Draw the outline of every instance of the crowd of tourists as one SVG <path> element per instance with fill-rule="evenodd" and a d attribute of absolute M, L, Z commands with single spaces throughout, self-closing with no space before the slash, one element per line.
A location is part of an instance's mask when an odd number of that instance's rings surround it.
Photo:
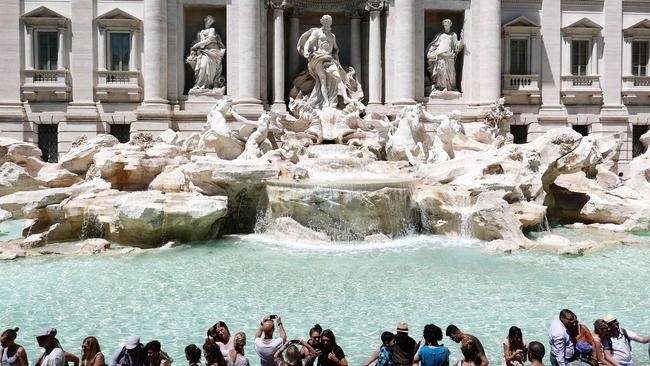
<path fill-rule="evenodd" d="M 649 336 L 641 336 L 620 326 L 617 319 L 610 315 L 595 321 L 592 329 L 580 323 L 572 311 L 564 308 L 550 326 L 548 340 L 550 365 L 555 366 L 633 366 L 632 353 L 632 342 L 647 344 L 650 340 Z M 334 332 L 316 325 L 309 330 L 307 342 L 302 339 L 288 339 L 281 317 L 277 315 L 267 315 L 261 321 L 254 337 L 253 346 L 262 366 L 348 366 L 345 351 L 338 345 Z M 161 349 L 161 342 L 154 340 L 143 344 L 138 336 L 129 336 L 124 345 L 109 355 L 102 353 L 98 340 L 94 337 L 88 337 L 83 340 L 79 357 L 63 350 L 57 338 L 57 330 L 48 326 L 37 331 L 34 335 L 38 344 L 44 351 L 37 359 L 36 366 L 66 366 L 71 363 L 76 366 L 170 366 L 173 359 Z M 450 366 L 451 350 L 443 345 L 443 330 L 434 324 L 429 324 L 424 327 L 421 341 L 417 342 L 409 334 L 408 323 L 399 322 L 395 332 L 386 331 L 381 334 L 380 345 L 362 366 Z M 191 343 L 185 349 L 185 358 L 188 366 L 251 366 L 244 350 L 248 340 L 244 332 L 232 334 L 225 322 L 219 321 L 208 329 L 205 340 L 201 347 Z M 544 344 L 538 341 L 526 343 L 521 329 L 513 325 L 503 343 L 503 354 L 497 363 L 507 366 L 520 366 L 524 365 L 541 366 L 547 350 Z M 445 335 L 452 341 L 460 344 L 461 355 L 457 356 L 455 366 L 489 366 L 489 359 L 479 339 L 452 324 L 446 327 Z M 1 366 L 29 366 L 25 349 L 16 342 L 18 328 L 5 330 L 0 337 Z"/>

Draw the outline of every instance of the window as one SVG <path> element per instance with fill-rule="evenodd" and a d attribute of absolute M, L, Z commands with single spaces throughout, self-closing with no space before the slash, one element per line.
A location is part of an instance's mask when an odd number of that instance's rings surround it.
<path fill-rule="evenodd" d="M 110 134 L 115 137 L 117 138 L 120 143 L 125 143 L 129 142 L 130 138 L 130 124 L 111 124 L 110 127 Z"/>
<path fill-rule="evenodd" d="M 37 68 L 41 70 L 56 70 L 58 66 L 58 33 L 55 31 L 39 31 L 37 34 L 37 42 L 38 46 L 37 51 L 38 56 L 37 59 L 38 61 Z"/>
<path fill-rule="evenodd" d="M 635 76 L 647 76 L 647 69 L 649 58 L 649 46 L 650 42 L 646 41 L 632 41 L 632 74 Z"/>
<path fill-rule="evenodd" d="M 38 146 L 42 152 L 42 160 L 47 162 L 54 163 L 58 162 L 58 124 L 39 124 L 38 127 Z"/>
<path fill-rule="evenodd" d="M 510 39 L 510 74 L 517 75 L 525 75 L 529 74 L 528 67 L 528 39 Z"/>
<path fill-rule="evenodd" d="M 581 76 L 588 74 L 587 67 L 589 63 L 590 53 L 590 41 L 586 40 L 573 40 L 571 44 L 571 71 L 572 75 Z"/>
<path fill-rule="evenodd" d="M 131 37 L 130 33 L 120 32 L 110 32 L 109 36 L 110 64 L 110 70 L 115 71 L 128 71 L 129 67 L 130 51 L 131 47 L 130 42 Z"/>
<path fill-rule="evenodd" d="M 588 136 L 589 134 L 589 125 L 572 125 L 573 130 L 579 133 L 583 136 Z"/>
<path fill-rule="evenodd" d="M 527 143 L 528 125 L 511 125 L 510 128 L 510 132 L 513 136 L 513 143 L 516 144 L 523 144 Z"/>
<path fill-rule="evenodd" d="M 640 139 L 644 134 L 648 132 L 650 126 L 646 125 L 633 125 L 633 158 L 643 154 L 647 151 L 645 147 L 641 142 Z"/>

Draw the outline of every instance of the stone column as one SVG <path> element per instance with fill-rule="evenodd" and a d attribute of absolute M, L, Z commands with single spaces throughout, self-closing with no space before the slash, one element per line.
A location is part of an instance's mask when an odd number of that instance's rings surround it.
<path fill-rule="evenodd" d="M 369 29 L 368 52 L 369 56 L 368 69 L 368 105 L 382 105 L 382 54 L 381 31 L 381 12 L 384 6 L 384 1 L 372 0 L 366 3 L 366 9 L 369 13 Z"/>
<path fill-rule="evenodd" d="M 144 103 L 155 105 L 167 105 L 167 25 L 166 0 L 145 0 L 144 36 Z"/>
<path fill-rule="evenodd" d="M 480 8 L 481 10 L 481 22 L 479 26 L 481 30 L 480 48 L 481 60 L 480 68 L 481 72 L 481 84 L 480 98 L 482 102 L 490 102 L 498 99 L 501 95 L 501 55 L 501 0 L 481 0 Z"/>
<path fill-rule="evenodd" d="M 262 103 L 260 99 L 260 62 L 261 46 L 259 42 L 261 27 L 260 21 L 261 17 L 261 5 L 259 0 L 239 0 L 237 3 L 237 29 L 239 41 L 238 44 L 239 59 L 238 64 L 238 96 L 235 101 L 237 110 L 242 113 L 253 116 L 259 114 L 263 111 Z"/>
<path fill-rule="evenodd" d="M 283 0 L 269 0 L 269 6 L 273 11 L 274 40 L 273 45 L 273 102 L 272 109 L 278 111 L 282 112 L 286 111 L 286 105 L 284 100 L 285 96 L 285 61 L 284 57 L 285 53 L 284 34 L 284 13 L 286 6 L 286 2 Z"/>
<path fill-rule="evenodd" d="M 138 55 L 138 39 L 137 34 L 138 36 L 138 30 L 136 29 L 132 29 L 130 35 L 130 41 L 131 45 L 129 62 L 129 71 L 137 71 L 138 69 L 137 65 Z"/>
<path fill-rule="evenodd" d="M 100 26 L 98 30 L 99 31 L 98 44 L 98 70 L 103 71 L 107 70 L 108 66 L 106 61 L 107 45 L 107 40 L 106 29 Z"/>
<path fill-rule="evenodd" d="M 353 4 L 354 6 L 346 10 L 347 15 L 350 19 L 350 63 L 355 71 L 355 78 L 361 85 L 361 78 L 362 72 L 361 67 L 361 26 L 360 9 L 356 8 L 356 4 Z"/>
<path fill-rule="evenodd" d="M 299 68 L 300 62 L 300 55 L 297 51 L 297 46 L 300 35 L 300 17 L 302 14 L 301 9 L 293 7 L 289 20 L 290 24 L 289 45 L 289 50 L 288 55 L 289 65 L 288 70 L 289 78 L 288 83 L 289 87 L 291 89 L 293 80 L 300 72 Z"/>
<path fill-rule="evenodd" d="M 3 28 L 3 33 L 0 39 L 0 65 L 2 65 L 2 82 L 0 82 L 0 136 L 29 141 L 34 139 L 32 133 L 27 133 L 23 127 L 25 115 L 20 96 L 21 80 L 21 46 L 19 42 L 22 29 L 20 25 L 21 7 L 21 2 L 13 0 L 0 0 L 0 22 Z M 25 47 L 26 64 L 31 66 L 31 44 Z M 31 28 L 27 27 L 28 36 L 24 38 L 31 40 Z M 26 52 L 29 47 L 29 53 Z"/>
<path fill-rule="evenodd" d="M 556 124 L 566 122 L 567 116 L 566 108 L 561 103 L 561 76 L 563 68 L 562 57 L 570 57 L 570 53 L 563 56 L 563 41 L 561 32 L 562 22 L 561 0 L 543 0 L 542 5 L 541 34 L 543 51 L 542 52 L 541 72 L 542 82 L 541 88 L 542 94 L 542 106 L 539 113 L 539 119 L 541 123 L 551 122 Z M 543 129 L 540 129 L 539 134 L 543 133 Z"/>
<path fill-rule="evenodd" d="M 64 38 L 65 32 L 65 28 L 63 27 L 58 27 L 57 30 L 58 43 L 57 64 L 57 69 L 59 70 L 63 70 L 66 68 L 65 65 L 65 42 Z"/>
<path fill-rule="evenodd" d="M 30 70 L 34 69 L 34 59 L 33 55 L 34 43 L 34 38 L 33 36 L 34 32 L 32 26 L 26 26 L 25 47 L 25 69 Z"/>
<path fill-rule="evenodd" d="M 398 107 L 415 103 L 415 30 L 415 2 L 420 0 L 394 0 L 394 5 L 390 12 L 390 16 L 395 18 L 391 22 L 394 26 L 389 31 L 393 33 L 394 50 L 399 53 L 396 57 L 392 58 L 391 72 L 393 73 L 393 83 L 390 88 L 393 88 L 392 103 L 394 107 Z"/>

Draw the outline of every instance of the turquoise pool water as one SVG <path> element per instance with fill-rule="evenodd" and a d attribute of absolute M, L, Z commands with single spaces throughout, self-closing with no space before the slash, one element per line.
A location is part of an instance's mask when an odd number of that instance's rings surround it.
<path fill-rule="evenodd" d="M 642 334 L 650 334 L 650 318 L 647 307 L 650 254 L 650 245 L 619 247 L 576 258 L 542 254 L 486 255 L 481 252 L 479 242 L 428 236 L 409 238 L 386 244 L 312 246 L 306 243 L 276 242 L 262 236 L 253 235 L 244 237 L 111 257 L 52 257 L 0 262 L 1 281 L 0 286 L 0 328 L 21 326 L 18 342 L 26 346 L 30 361 L 35 359 L 38 351 L 31 333 L 40 326 L 52 325 L 58 328 L 60 341 L 68 351 L 79 354 L 81 341 L 87 335 L 97 335 L 104 350 L 111 353 L 126 336 L 136 332 L 145 341 L 158 338 L 179 365 L 184 365 L 183 348 L 190 343 L 201 344 L 207 328 L 217 320 L 226 320 L 232 332 L 245 331 L 249 337 L 248 355 L 254 365 L 259 363 L 250 342 L 264 312 L 280 312 L 290 338 L 306 337 L 308 329 L 316 322 L 333 329 L 352 366 L 361 364 L 379 343 L 380 332 L 394 329 L 397 321 L 407 321 L 415 338 L 419 339 L 424 325 L 432 322 L 444 328 L 451 322 L 481 339 L 493 364 L 500 364 L 503 341 L 511 324 L 522 327 L 526 341 L 539 340 L 546 344 L 548 324 L 565 306 L 575 311 L 581 321 L 590 326 L 594 319 L 607 313 L 617 314 L 623 326 Z M 636 364 L 648 364 L 647 347 L 634 345 Z M 452 362 L 460 358 L 460 350 L 452 343 Z"/>

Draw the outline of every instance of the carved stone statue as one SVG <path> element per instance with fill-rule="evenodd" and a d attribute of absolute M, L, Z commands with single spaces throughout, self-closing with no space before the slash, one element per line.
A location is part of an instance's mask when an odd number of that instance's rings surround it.
<path fill-rule="evenodd" d="M 195 82 L 194 86 L 189 93 L 191 95 L 207 95 L 205 94 L 223 95 L 224 91 L 225 78 L 222 75 L 222 60 L 226 50 L 224 45 L 220 37 L 212 26 L 215 21 L 214 17 L 209 15 L 204 18 L 205 27 L 197 34 L 197 38 L 191 49 L 190 55 L 186 58 L 186 62 L 194 69 L 195 75 Z"/>
<path fill-rule="evenodd" d="M 308 60 L 308 73 L 315 82 L 310 94 L 307 99 L 307 104 L 315 109 L 322 109 L 327 107 L 338 108 L 340 104 L 346 105 L 363 99 L 363 92 L 354 78 L 354 68 L 346 70 L 341 66 L 338 55 L 339 51 L 335 35 L 331 32 L 332 18 L 328 15 L 324 15 L 321 19 L 322 28 L 313 28 L 306 32 L 300 37 L 297 47 L 298 52 Z"/>
<path fill-rule="evenodd" d="M 443 22 L 444 31 L 437 34 L 434 39 L 427 47 L 426 52 L 428 63 L 428 67 L 433 85 L 432 90 L 432 95 L 437 91 L 457 91 L 456 73 L 455 62 L 457 56 L 464 46 L 462 31 L 460 41 L 455 33 L 451 31 L 452 21 L 446 18 Z"/>

